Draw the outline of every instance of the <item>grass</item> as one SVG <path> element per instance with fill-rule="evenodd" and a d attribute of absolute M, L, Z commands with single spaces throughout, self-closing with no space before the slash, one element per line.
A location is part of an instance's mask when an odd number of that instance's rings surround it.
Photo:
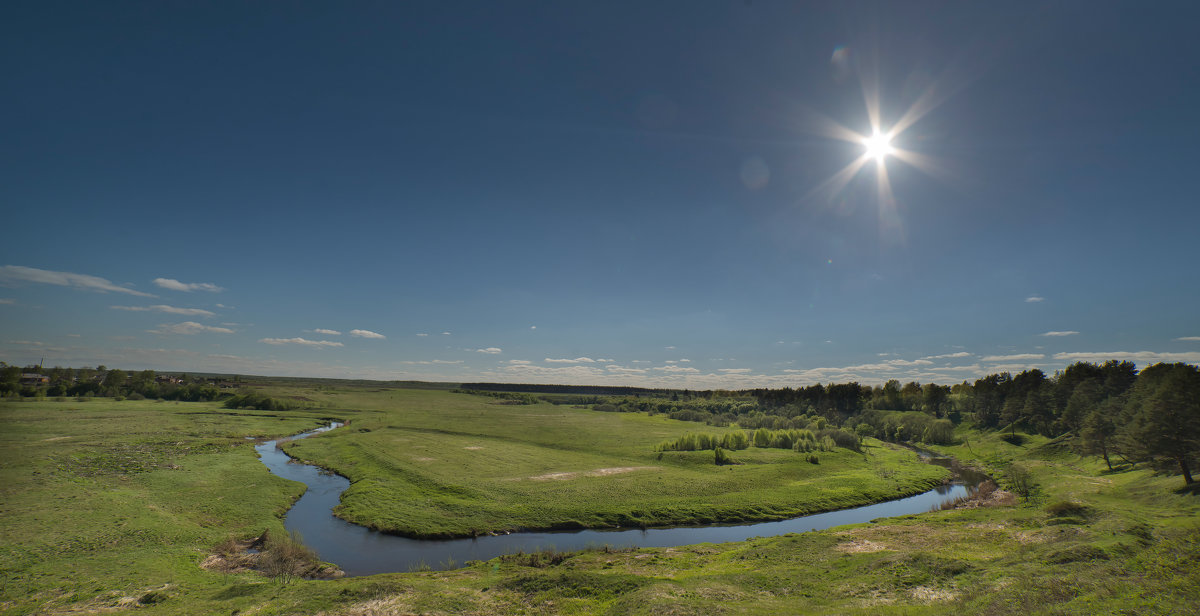
<path fill-rule="evenodd" d="M 1079 457 L 1035 435 L 1014 446 L 995 434 L 960 430 L 961 445 L 936 449 L 987 469 L 1006 489 L 1013 464 L 1027 470 L 1031 494 L 1014 506 L 939 511 L 797 535 L 670 548 L 522 554 L 467 564 L 454 571 L 400 573 L 339 580 L 272 580 L 256 573 L 223 573 L 201 569 L 198 563 L 223 541 L 284 532 L 278 516 L 299 493 L 299 487 L 266 474 L 243 435 L 273 436 L 298 432 L 329 416 L 353 420 L 348 428 L 292 445 L 300 453 L 311 443 L 354 452 L 373 443 L 392 454 L 396 469 L 423 469 L 410 457 L 463 458 L 458 473 L 484 468 L 470 456 L 498 446 L 491 461 L 514 465 L 511 472 L 492 471 L 479 480 L 454 480 L 452 471 L 413 472 L 403 483 L 441 483 L 488 491 L 503 477 L 548 472 L 570 472 L 650 458 L 645 464 L 666 466 L 631 438 L 657 443 L 673 424 L 659 418 L 631 416 L 627 427 L 613 427 L 594 416 L 619 419 L 625 414 L 596 414 L 541 407 L 480 406 L 480 399 L 439 392 L 400 392 L 338 386 L 309 393 L 319 409 L 278 414 L 256 412 L 225 413 L 214 404 L 91 401 L 0 403 L 0 614 L 57 614 L 135 610 L 145 614 L 302 614 L 340 616 L 401 613 L 456 614 L 1195 614 L 1200 603 L 1200 503 L 1195 495 L 1178 493 L 1179 478 L 1136 467 L 1107 472 L 1101 460 Z M 713 452 L 688 452 L 698 457 L 668 462 L 676 476 L 714 482 L 731 468 L 712 465 Z M 585 497 L 606 479 L 628 479 L 637 473 L 593 478 L 592 487 L 561 488 L 574 480 L 526 482 Z M 881 483 L 892 463 L 877 446 L 866 460 Z M 786 466 L 791 463 L 765 459 L 732 468 Z M 503 413 L 490 421 L 465 422 L 473 413 Z M 823 452 L 819 466 L 800 463 L 818 473 L 831 470 Z M 748 494 L 770 492 L 754 488 L 755 475 L 741 484 Z M 738 462 L 757 450 L 737 451 Z M 409 439 L 391 447 L 388 439 Z"/>
<path fill-rule="evenodd" d="M 635 527 L 777 519 L 863 504 L 924 491 L 941 482 L 946 471 L 917 461 L 913 453 L 876 444 L 861 454 L 840 448 L 820 454 L 820 465 L 811 464 L 804 455 L 788 450 L 750 448 L 736 452 L 736 465 L 715 465 L 713 451 L 659 452 L 656 445 L 693 429 L 694 424 L 636 413 L 608 413 L 543 404 L 513 406 L 487 397 L 431 391 L 396 390 L 356 393 L 353 400 L 326 399 L 336 407 L 346 402 L 381 410 L 321 439 L 296 441 L 284 446 L 291 455 L 336 471 L 353 481 L 336 512 L 340 517 L 371 528 L 416 537 L 473 536 L 493 532 L 574 528 Z M 732 430 L 715 427 L 718 435 Z"/>

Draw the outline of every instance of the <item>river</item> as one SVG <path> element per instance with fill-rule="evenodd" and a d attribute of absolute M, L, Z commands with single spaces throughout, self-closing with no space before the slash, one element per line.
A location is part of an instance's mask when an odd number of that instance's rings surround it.
<path fill-rule="evenodd" d="M 913 496 L 853 508 L 810 515 L 779 521 L 731 525 L 693 526 L 668 528 L 529 532 L 446 540 L 415 539 L 374 531 L 335 517 L 330 510 L 339 504 L 341 493 L 351 485 L 347 479 L 314 466 L 295 462 L 271 440 L 255 446 L 260 458 L 270 471 L 284 478 L 304 483 L 309 488 L 285 516 L 285 527 L 290 531 L 298 531 L 307 545 L 314 549 L 322 560 L 336 564 L 349 576 L 408 571 L 426 567 L 436 570 L 453 569 L 470 560 L 486 560 L 506 554 L 551 549 L 570 551 L 607 545 L 614 547 L 669 547 L 709 542 L 718 543 L 817 530 L 881 518 L 926 512 L 945 501 L 967 495 L 967 488 L 962 479 Z M 333 424 L 294 436 L 291 440 L 307 437 L 334 429 L 342 424 Z M 987 477 L 980 475 L 966 477 L 972 485 Z M 925 451 L 920 454 L 935 464 L 946 458 L 930 458 Z"/>

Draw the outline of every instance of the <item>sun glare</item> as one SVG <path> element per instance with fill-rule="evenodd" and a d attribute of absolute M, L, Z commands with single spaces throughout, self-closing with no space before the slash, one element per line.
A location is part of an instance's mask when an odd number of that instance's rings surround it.
<path fill-rule="evenodd" d="M 867 155 L 881 162 L 887 155 L 892 153 L 893 149 L 890 143 L 890 136 L 877 131 L 871 136 L 863 139 L 863 144 L 866 149 Z"/>

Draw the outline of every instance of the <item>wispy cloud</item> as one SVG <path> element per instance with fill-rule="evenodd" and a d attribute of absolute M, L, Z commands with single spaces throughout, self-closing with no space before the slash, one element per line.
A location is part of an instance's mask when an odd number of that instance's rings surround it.
<path fill-rule="evenodd" d="M 7 299 L 0 299 L 0 305 L 10 305 L 15 304 L 15 300 L 13 299 L 9 299 L 5 298 Z"/>
<path fill-rule="evenodd" d="M 1177 341 L 1181 341 L 1200 342 L 1200 336 L 1187 336 L 1185 337 L 1181 337 L 1174 339 Z"/>
<path fill-rule="evenodd" d="M 1048 331 L 1044 333 L 1040 334 L 1040 336 L 1047 337 L 1063 337 L 1067 336 L 1078 335 L 1080 332 L 1072 330 L 1067 330 L 1065 331 Z"/>
<path fill-rule="evenodd" d="M 509 364 L 520 365 L 529 365 L 534 363 L 528 360 L 519 360 L 515 359 L 507 361 Z"/>
<path fill-rule="evenodd" d="M 1054 359 L 1073 361 L 1084 361 L 1097 363 L 1113 359 L 1124 361 L 1131 361 L 1143 366 L 1155 363 L 1168 362 L 1200 363 L 1200 352 L 1163 352 L 1141 351 L 1137 352 L 1116 351 L 1112 352 L 1066 352 L 1054 354 Z"/>
<path fill-rule="evenodd" d="M 263 338 L 257 342 L 273 345 L 280 345 L 293 344 L 317 348 L 326 347 L 344 347 L 343 343 L 335 341 L 315 340 L 310 340 L 300 337 L 295 337 L 291 338 Z"/>
<path fill-rule="evenodd" d="M 184 308 L 165 305 L 137 306 L 124 306 L 114 305 L 109 308 L 118 310 L 139 312 L 152 311 L 179 315 L 184 316 L 201 316 L 210 317 L 215 316 L 215 313 L 207 310 L 192 308 Z"/>
<path fill-rule="evenodd" d="M 1036 303 L 1045 301 L 1045 298 L 1040 296 L 1030 296 L 1023 300 L 1027 303 Z"/>
<path fill-rule="evenodd" d="M 574 359 L 566 358 L 557 359 L 555 358 L 545 358 L 544 361 L 548 363 L 574 364 L 589 363 L 594 363 L 597 361 L 588 357 L 579 357 Z"/>
<path fill-rule="evenodd" d="M 701 371 L 693 367 L 681 366 L 674 364 L 669 364 L 662 366 L 653 368 L 653 370 L 670 373 L 698 373 Z"/>
<path fill-rule="evenodd" d="M 166 334 L 192 335 L 204 332 L 232 334 L 234 330 L 223 327 L 213 327 L 190 321 L 186 321 L 178 324 L 161 324 L 157 330 L 147 330 L 149 333 Z"/>
<path fill-rule="evenodd" d="M 320 328 L 312 330 L 314 334 L 315 333 L 325 335 L 341 335 L 341 332 L 336 330 Z"/>
<path fill-rule="evenodd" d="M 39 341 L 17 340 L 11 340 L 7 342 L 10 344 L 24 346 L 42 346 L 45 344 Z"/>
<path fill-rule="evenodd" d="M 922 359 L 933 360 L 938 359 L 962 358 L 971 356 L 973 354 L 963 351 L 953 353 L 936 355 L 923 357 Z"/>
<path fill-rule="evenodd" d="M 437 359 L 433 360 L 403 361 L 398 363 L 409 365 L 456 365 L 466 363 L 462 360 L 444 360 Z"/>
<path fill-rule="evenodd" d="M 211 283 L 184 283 L 175 279 L 165 278 L 155 278 L 152 283 L 162 288 L 170 290 L 189 292 L 195 291 L 220 292 L 224 290 L 223 288 Z"/>
<path fill-rule="evenodd" d="M 442 334 L 440 335 L 451 335 L 453 334 L 449 331 L 444 331 L 440 333 Z"/>
<path fill-rule="evenodd" d="M 424 333 L 417 333 L 416 336 L 419 337 L 426 337 L 430 334 Z"/>
<path fill-rule="evenodd" d="M 104 278 L 88 275 L 39 269 L 21 266 L 8 265 L 0 267 L 0 284 L 7 284 L 27 282 L 79 288 L 103 293 L 108 292 L 122 293 L 142 297 L 155 297 L 154 295 L 117 285 Z"/>
<path fill-rule="evenodd" d="M 723 369 L 718 369 L 717 371 L 722 373 L 731 374 L 749 374 L 752 370 L 748 368 L 725 368 Z"/>
<path fill-rule="evenodd" d="M 474 349 L 475 352 L 487 354 L 498 354 L 502 353 L 502 349 L 497 347 L 489 347 L 485 348 Z"/>
<path fill-rule="evenodd" d="M 1025 354 L 999 355 L 985 356 L 980 361 L 991 362 L 1020 361 L 1040 359 L 1044 358 L 1045 354 L 1035 354 L 1027 353 Z"/>
<path fill-rule="evenodd" d="M 369 339 L 385 339 L 386 336 L 372 331 L 359 329 L 352 329 L 349 333 L 351 336 Z"/>

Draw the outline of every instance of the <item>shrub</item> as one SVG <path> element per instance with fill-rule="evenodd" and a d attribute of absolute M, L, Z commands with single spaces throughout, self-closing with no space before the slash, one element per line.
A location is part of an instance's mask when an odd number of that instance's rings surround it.
<path fill-rule="evenodd" d="M 1007 474 L 1008 479 L 1013 488 L 1013 492 L 1023 498 L 1028 498 L 1033 494 L 1036 489 L 1036 484 L 1033 479 L 1032 474 L 1025 467 L 1018 464 L 1012 464 L 1009 468 Z"/>
<path fill-rule="evenodd" d="M 736 463 L 723 448 L 717 447 L 714 451 L 714 463 L 717 465 L 731 465 Z"/>

